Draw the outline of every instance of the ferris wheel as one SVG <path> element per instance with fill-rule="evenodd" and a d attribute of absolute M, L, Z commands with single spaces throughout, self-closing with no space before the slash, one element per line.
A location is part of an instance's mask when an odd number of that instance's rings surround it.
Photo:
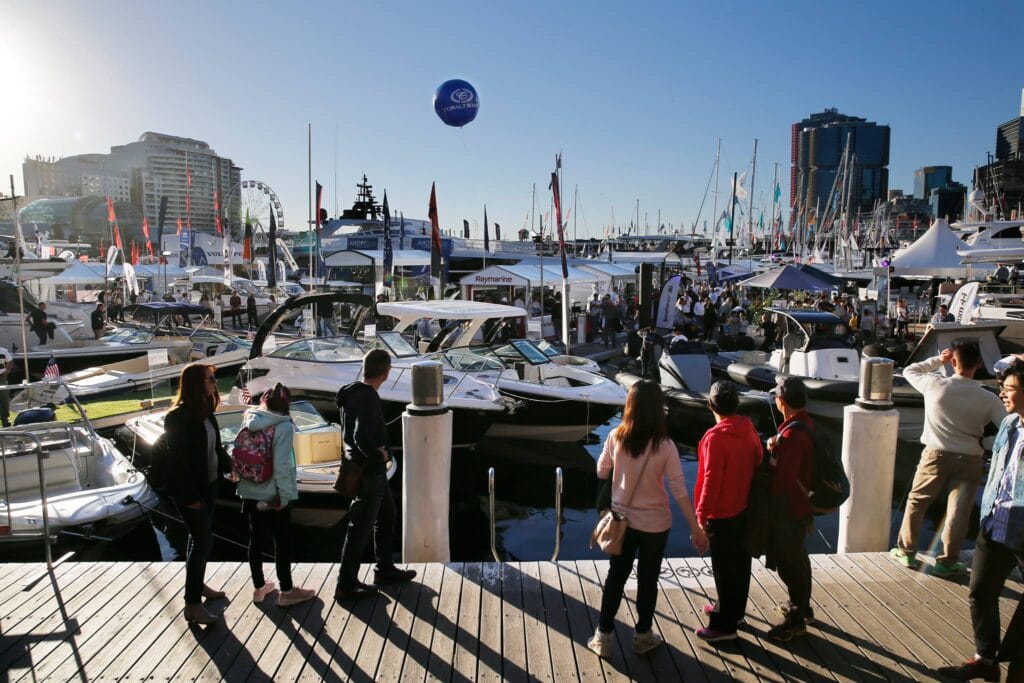
<path fill-rule="evenodd" d="M 275 216 L 277 229 L 283 229 L 284 221 L 282 205 L 276 193 L 267 183 L 257 180 L 243 180 L 231 187 L 228 193 L 225 208 L 229 231 L 243 231 L 247 219 L 255 233 L 265 233 L 269 230 L 271 213 Z"/>

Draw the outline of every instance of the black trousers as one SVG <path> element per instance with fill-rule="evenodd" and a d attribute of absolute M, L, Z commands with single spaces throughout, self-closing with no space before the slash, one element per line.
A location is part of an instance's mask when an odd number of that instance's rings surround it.
<path fill-rule="evenodd" d="M 790 517 L 787 510 L 784 510 L 773 519 L 772 532 L 771 555 L 780 578 L 787 587 L 790 602 L 800 610 L 802 616 L 811 616 L 810 603 L 812 581 L 811 567 L 805 541 L 809 520 L 795 520 Z"/>
<path fill-rule="evenodd" d="M 185 604 L 198 604 L 201 600 L 205 577 L 205 571 L 213 541 L 213 521 L 217 487 L 217 482 L 208 485 L 201 500 L 201 507 L 197 509 L 188 508 L 187 504 L 194 501 L 175 501 L 180 515 L 189 534 L 186 551 Z"/>
<path fill-rule="evenodd" d="M 610 557 L 609 571 L 605 581 L 601 605 L 599 626 L 600 630 L 607 633 L 613 630 L 615 617 L 621 603 L 625 585 L 633 566 L 634 558 L 639 555 L 637 574 L 637 615 L 636 632 L 647 632 L 651 630 L 657 597 L 657 583 L 669 531 L 651 533 L 628 528 L 624 538 L 622 554 Z"/>
<path fill-rule="evenodd" d="M 709 627 L 717 631 L 734 633 L 738 621 L 744 616 L 749 592 L 752 559 L 744 546 L 744 535 L 746 523 L 746 511 L 739 515 L 726 519 L 712 519 L 707 522 L 710 544 L 710 552 L 714 581 L 718 597 L 718 610 L 711 613 Z"/>
<path fill-rule="evenodd" d="M 970 605 L 976 652 L 985 659 L 1024 663 L 1024 613 L 1019 600 L 1004 637 L 1000 642 L 999 596 L 1010 573 L 1023 558 L 1015 554 L 1008 546 L 992 540 L 984 529 L 978 534 L 973 558 L 970 585 Z"/>
<path fill-rule="evenodd" d="M 257 321 L 257 314 L 256 310 L 247 310 L 247 322 L 248 326 L 254 328 L 258 326 Z"/>
<path fill-rule="evenodd" d="M 359 566 L 372 533 L 375 559 L 378 569 L 393 565 L 392 549 L 396 510 L 394 502 L 385 473 L 365 475 L 358 494 L 351 502 L 348 513 L 348 529 L 342 548 L 338 584 L 338 590 L 351 591 L 357 582 Z"/>
<path fill-rule="evenodd" d="M 254 588 L 262 588 L 265 584 L 263 569 L 263 555 L 264 541 L 268 535 L 272 537 L 275 553 L 275 564 L 281 592 L 288 591 L 293 587 L 291 572 L 291 504 L 280 510 L 270 509 L 262 511 L 257 508 L 257 500 L 243 499 L 242 511 L 248 519 L 250 534 L 248 556 Z"/>
<path fill-rule="evenodd" d="M 231 309 L 230 313 L 232 319 L 232 323 L 235 328 L 241 328 L 241 309 Z"/>

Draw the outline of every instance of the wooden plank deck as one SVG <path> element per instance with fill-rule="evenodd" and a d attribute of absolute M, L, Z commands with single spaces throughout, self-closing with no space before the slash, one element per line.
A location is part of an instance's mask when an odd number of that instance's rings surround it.
<path fill-rule="evenodd" d="M 632 680 L 851 681 L 932 680 L 934 667 L 960 661 L 972 652 L 966 577 L 952 582 L 902 568 L 883 554 L 813 556 L 815 621 L 806 637 L 785 645 L 772 642 L 765 635 L 787 593 L 777 575 L 755 562 L 746 625 L 739 641 L 714 648 L 696 638 L 693 630 L 704 622 L 703 606 L 715 597 L 709 561 L 701 558 L 667 559 L 663 565 L 655 624 L 667 645 L 642 658 L 631 651 L 635 590 L 632 580 L 617 619 L 614 656 L 603 662 L 584 647 L 596 624 L 607 562 L 586 560 L 551 563 L 464 563 L 416 565 L 418 580 L 345 608 L 331 600 L 337 565 L 300 563 L 293 572 L 297 583 L 318 589 L 318 599 L 289 608 L 277 608 L 273 596 L 259 606 L 252 603 L 248 566 L 240 563 L 214 563 L 208 571 L 208 583 L 227 591 L 229 599 L 210 606 L 224 615 L 224 623 L 205 629 L 187 626 L 180 614 L 184 576 L 182 563 L 64 563 L 31 590 L 22 590 L 23 581 L 39 571 L 40 565 L 0 564 L 0 681 L 125 679 L 136 680 L 274 680 L 617 681 Z M 1004 590 L 1001 607 L 1004 626 L 1022 594 L 1017 573 Z"/>

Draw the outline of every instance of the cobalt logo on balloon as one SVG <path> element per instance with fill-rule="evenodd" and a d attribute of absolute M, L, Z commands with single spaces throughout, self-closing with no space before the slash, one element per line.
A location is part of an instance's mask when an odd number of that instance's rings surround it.
<path fill-rule="evenodd" d="M 478 113 L 479 105 L 479 97 L 474 87 L 469 83 L 460 79 L 452 79 L 441 84 L 434 93 L 434 108 L 437 115 L 444 123 L 450 126 L 461 127 L 473 121 Z"/>

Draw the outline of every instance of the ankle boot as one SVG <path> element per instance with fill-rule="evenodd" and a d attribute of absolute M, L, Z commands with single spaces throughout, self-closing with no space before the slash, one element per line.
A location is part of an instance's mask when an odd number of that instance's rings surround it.
<path fill-rule="evenodd" d="M 207 625 L 215 623 L 219 620 L 219 617 L 208 612 L 200 602 L 195 604 L 186 604 L 184 610 L 184 616 L 187 622 L 194 623 L 201 625 Z"/>

